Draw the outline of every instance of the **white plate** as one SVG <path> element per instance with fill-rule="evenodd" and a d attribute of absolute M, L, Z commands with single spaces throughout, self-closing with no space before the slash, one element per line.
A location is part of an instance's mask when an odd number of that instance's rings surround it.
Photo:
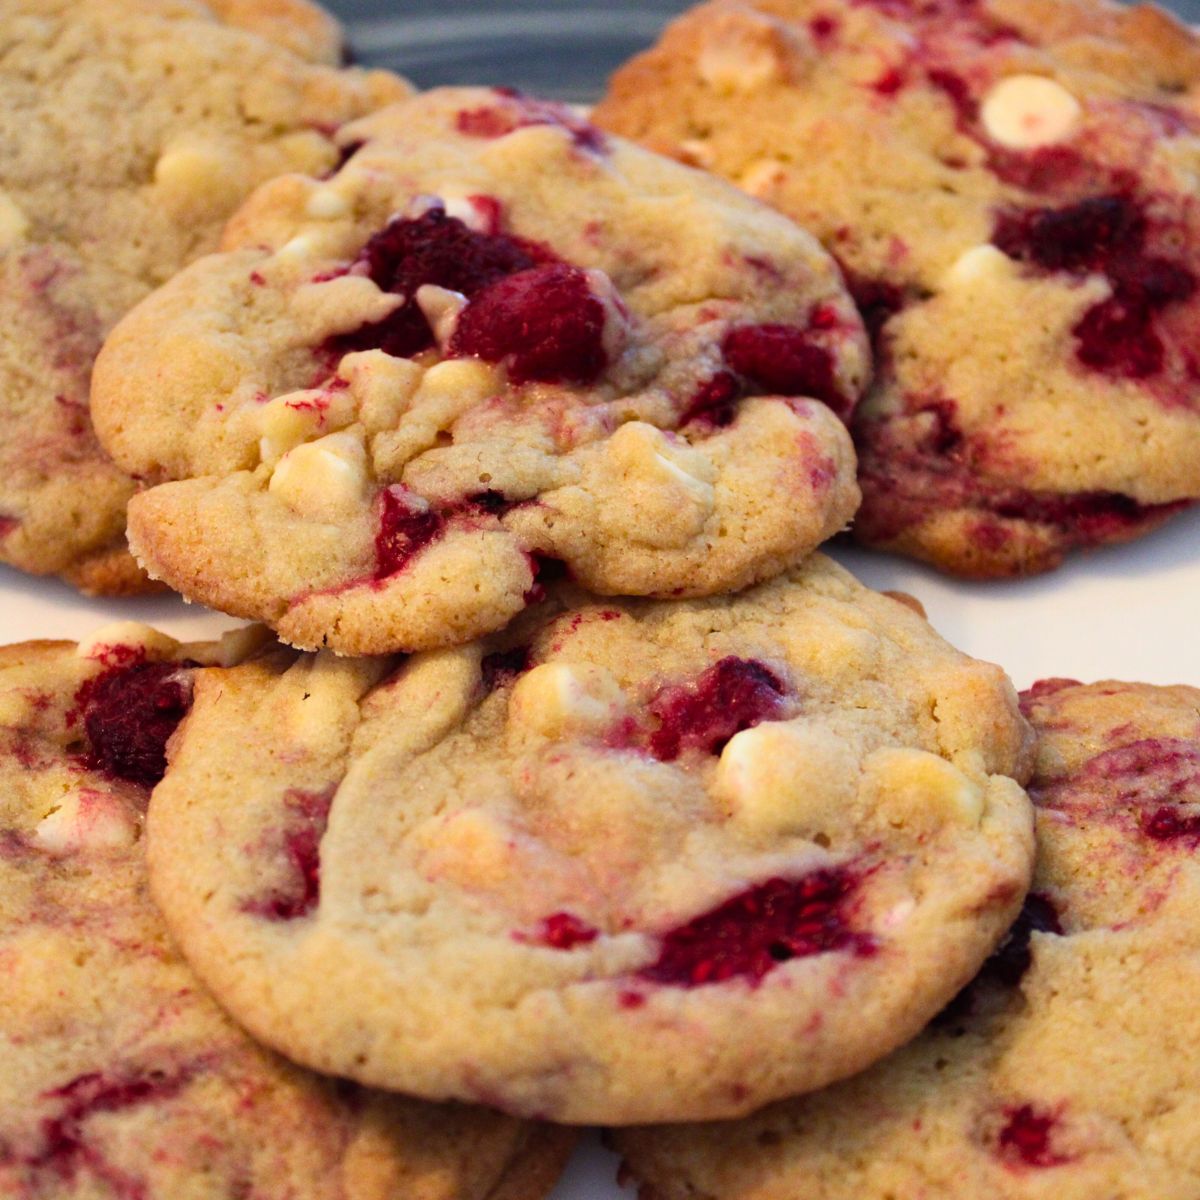
<path fill-rule="evenodd" d="M 962 651 L 1002 664 L 1020 688 L 1051 675 L 1090 681 L 1108 677 L 1157 683 L 1200 683 L 1200 636 L 1196 628 L 1200 595 L 1200 509 L 1176 519 L 1164 529 L 1133 544 L 1076 557 L 1057 573 L 1019 583 L 967 584 L 948 580 L 920 566 L 850 547 L 837 547 L 834 554 L 872 587 L 907 590 L 922 600 L 935 627 Z M 77 638 L 109 620 L 132 619 L 149 622 L 178 637 L 193 639 L 211 636 L 237 623 L 228 618 L 172 597 L 107 602 L 82 598 L 57 581 L 35 580 L 0 567 L 0 615 L 4 642 L 35 638 Z M 619 1189 L 616 1183 L 617 1160 L 589 1136 L 553 1195 L 552 1200 L 630 1200 L 634 1188 Z"/>

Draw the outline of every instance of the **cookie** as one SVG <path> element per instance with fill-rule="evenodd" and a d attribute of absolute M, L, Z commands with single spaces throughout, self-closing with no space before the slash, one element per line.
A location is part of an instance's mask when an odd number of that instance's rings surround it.
<path fill-rule="evenodd" d="M 201 0 L 203 5 L 227 25 L 248 31 L 284 47 L 303 58 L 333 66 L 341 65 L 344 55 L 342 32 L 335 19 L 316 4 L 303 0 Z"/>
<path fill-rule="evenodd" d="M 231 635 L 222 644 L 184 647 L 147 629 L 126 625 L 109 629 L 78 648 L 69 643 L 37 642 L 0 649 L 0 961 L 4 966 L 4 1019 L 0 1039 L 0 1194 L 30 1200 L 105 1197 L 124 1200 L 216 1200 L 265 1195 L 328 1200 L 392 1200 L 399 1196 L 449 1200 L 530 1200 L 549 1191 L 570 1145 L 570 1134 L 480 1110 L 394 1098 L 302 1071 L 253 1043 L 223 1015 L 176 953 L 148 896 L 141 832 L 149 787 L 164 769 L 167 741 L 188 707 L 197 659 L 228 662 L 246 653 L 248 634 Z"/>
<path fill-rule="evenodd" d="M 338 42 L 328 17 L 298 0 L 228 0 L 216 6 L 232 24 L 222 24 L 207 6 L 183 0 L 3 0 L 0 4 L 0 560 L 34 574 L 60 574 L 88 592 L 142 591 L 149 584 L 125 549 L 125 506 L 137 482 L 109 461 L 95 438 L 88 407 L 92 363 L 106 334 L 125 312 L 189 261 L 215 248 L 223 223 L 257 184 L 286 170 L 330 170 L 339 158 L 332 136 L 340 125 L 408 92 L 405 84 L 383 73 L 345 72 L 314 64 L 260 36 L 279 37 L 314 57 L 330 57 Z"/>
<path fill-rule="evenodd" d="M 854 426 L 864 500 L 854 528 L 859 541 L 924 559 L 962 577 L 1007 577 L 1052 569 L 1069 550 L 1139 537 L 1200 496 L 1200 386 L 1194 345 L 1200 324 L 1200 221 L 1194 195 L 1200 164 L 1200 39 L 1162 9 L 1085 0 L 750 0 L 717 0 L 679 19 L 655 48 L 621 69 L 594 117 L 599 125 L 725 175 L 814 231 L 839 259 L 878 343 L 877 378 Z"/>
<path fill-rule="evenodd" d="M 834 263 L 808 235 L 727 185 L 600 134 L 562 106 L 483 89 L 440 89 L 344 128 L 337 137 L 348 160 L 331 180 L 293 175 L 264 186 L 230 224 L 223 255 L 195 264 L 125 318 L 98 362 L 93 401 L 101 437 L 120 465 L 155 484 L 130 506 L 130 538 L 145 568 L 191 599 L 268 622 L 297 647 L 369 654 L 453 645 L 501 627 L 527 605 L 545 559 L 560 560 L 575 579 L 598 593 L 691 597 L 742 588 L 784 570 L 845 525 L 858 502 L 852 447 L 843 425 L 870 370 L 866 336 Z"/>
<path fill-rule="evenodd" d="M 188 960 L 240 1022 L 298 1062 L 431 1099 L 458 1098 L 569 1123 L 617 1123 L 734 1115 L 860 1069 L 915 1033 L 972 976 L 1020 907 L 1031 869 L 1031 812 L 1022 788 L 1026 731 L 1006 676 L 951 649 L 907 606 L 865 589 L 822 556 L 740 596 L 675 602 L 591 602 L 557 593 L 503 634 L 476 644 L 394 660 L 282 655 L 198 681 L 195 707 L 149 816 L 151 886 Z"/>
<path fill-rule="evenodd" d="M 819 1094 L 772 1107 L 740 1123 L 624 1131 L 616 1141 L 646 1200 L 791 1200 L 913 1200 L 953 1196 L 968 1200 L 1097 1200 L 1186 1200 L 1200 1194 L 1200 1064 L 1191 1049 L 1200 1030 L 1195 1000 L 1200 976 L 1200 690 L 1107 682 L 1089 686 L 1058 680 L 1036 685 L 1022 700 L 1042 740 L 1031 791 L 1036 807 L 1039 858 L 1032 893 L 1007 940 L 978 976 L 918 1040 L 869 1072 Z"/>

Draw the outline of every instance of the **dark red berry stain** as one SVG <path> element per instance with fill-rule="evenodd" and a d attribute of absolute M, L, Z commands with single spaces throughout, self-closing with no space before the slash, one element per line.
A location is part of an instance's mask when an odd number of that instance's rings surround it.
<path fill-rule="evenodd" d="M 75 711 L 81 715 L 88 746 L 84 761 L 89 768 L 149 788 L 155 786 L 166 772 L 166 744 L 191 705 L 191 682 L 185 668 L 191 664 L 145 661 L 115 666 L 84 683 L 75 696 Z"/>
<path fill-rule="evenodd" d="M 1033 892 L 1027 896 L 1021 911 L 1004 941 L 985 963 L 980 975 L 986 980 L 1010 988 L 1016 987 L 1024 977 L 1032 962 L 1031 940 L 1034 933 L 1046 933 L 1062 936 L 1064 932 L 1057 907 L 1049 895 Z"/>
<path fill-rule="evenodd" d="M 972 94 L 968 84 L 962 77 L 951 71 L 933 67 L 926 73 L 930 83 L 946 96 L 955 109 L 957 121 L 960 128 L 968 127 L 974 123 L 978 114 L 978 105 Z"/>
<path fill-rule="evenodd" d="M 1103 788 L 1112 795 L 1116 803 L 1133 813 L 1137 827 L 1143 835 L 1159 842 L 1200 840 L 1200 743 L 1176 738 L 1152 738 L 1138 740 L 1100 754 L 1089 760 L 1078 776 L 1088 789 Z"/>
<path fill-rule="evenodd" d="M 871 89 L 880 95 L 889 97 L 895 95 L 904 87 L 905 81 L 904 74 L 898 69 L 894 67 L 888 69 L 870 84 Z"/>
<path fill-rule="evenodd" d="M 1050 896 L 1032 891 L 1026 898 L 1022 910 L 1001 944 L 985 962 L 979 972 L 934 1019 L 934 1027 L 943 1031 L 958 1029 L 975 1011 L 980 991 L 991 988 L 1013 989 L 1017 987 L 1031 966 L 1032 958 L 1031 942 L 1034 932 L 1062 936 L 1064 932 L 1057 907 Z"/>
<path fill-rule="evenodd" d="M 737 410 L 737 402 L 741 394 L 741 388 L 736 377 L 727 371 L 721 371 L 701 385 L 685 406 L 681 415 L 680 424 L 685 425 L 695 422 L 712 427 L 726 427 L 733 423 Z"/>
<path fill-rule="evenodd" d="M 1029 1105 L 1005 1109 L 1006 1122 L 999 1132 L 997 1142 L 999 1156 L 1009 1165 L 1039 1168 L 1049 1168 L 1065 1164 L 1071 1158 L 1053 1150 L 1051 1134 L 1058 1121 L 1057 1116 L 1039 1112 Z"/>
<path fill-rule="evenodd" d="M 541 247 L 503 234 L 476 232 L 457 218 L 448 216 L 442 208 L 432 208 L 417 219 L 397 218 L 368 240 L 357 262 L 382 290 L 404 297 L 404 303 L 389 316 L 328 340 L 320 352 L 331 359 L 354 351 L 381 349 L 392 356 L 411 357 L 433 346 L 433 333 L 416 301 L 416 290 L 429 283 L 472 297 L 500 278 L 529 269 L 553 256 Z"/>
<path fill-rule="evenodd" d="M 1167 806 L 1161 806 L 1143 820 L 1142 828 L 1148 837 L 1158 841 L 1169 841 L 1187 839 L 1200 839 L 1200 811 L 1188 814 L 1181 814 L 1177 809 Z"/>
<path fill-rule="evenodd" d="M 58 1114 L 41 1122 L 41 1149 L 23 1161 L 27 1167 L 52 1169 L 63 1179 L 72 1180 L 81 1168 L 106 1185 L 106 1193 L 123 1200 L 145 1200 L 145 1185 L 112 1167 L 98 1150 L 88 1143 L 84 1128 L 87 1119 L 95 1114 L 120 1112 L 147 1102 L 165 1099 L 177 1094 L 190 1080 L 190 1072 L 182 1071 L 173 1075 L 155 1071 L 140 1077 L 112 1080 L 97 1072 L 82 1075 L 63 1086 L 43 1094 L 42 1099 L 57 1102 Z"/>
<path fill-rule="evenodd" d="M 1066 494 L 1032 491 L 990 482 L 973 464 L 974 447 L 958 428 L 953 401 L 912 398 L 913 407 L 902 419 L 862 422 L 854 429 L 865 502 L 856 517 L 856 530 L 868 542 L 888 542 L 935 511 L 972 509 L 979 517 L 974 533 L 977 543 L 991 549 L 1006 542 L 1011 530 L 999 522 L 1024 522 L 1053 530 L 1055 541 L 1048 551 L 1048 561 L 1056 561 L 1068 549 L 1126 540 L 1154 528 L 1189 505 L 1187 501 L 1147 506 L 1119 493 L 1098 492 Z"/>
<path fill-rule="evenodd" d="M 820 14 L 810 20 L 809 27 L 813 35 L 819 42 L 823 42 L 833 37 L 838 32 L 840 25 L 838 18 L 828 14 Z"/>
<path fill-rule="evenodd" d="M 603 341 L 605 321 L 604 305 L 591 289 L 585 272 L 560 262 L 536 267 L 497 280 L 478 293 L 460 316 L 448 350 L 451 355 L 468 356 L 506 365 L 510 380 L 519 384 L 531 381 L 591 383 L 604 371 L 608 360 Z"/>
<path fill-rule="evenodd" d="M 873 347 L 879 352 L 882 333 L 887 322 L 904 308 L 905 302 L 904 292 L 899 286 L 881 279 L 874 279 L 857 273 L 840 263 L 849 290 L 863 320 Z"/>
<path fill-rule="evenodd" d="M 1094 370 L 1121 377 L 1143 380 L 1159 373 L 1165 365 L 1165 347 L 1155 320 L 1166 307 L 1189 300 L 1196 290 L 1196 278 L 1186 266 L 1146 249 L 1150 228 L 1144 209 L 1128 195 L 1112 194 L 1085 199 L 1066 207 L 1003 212 L 997 219 L 992 242 L 1008 256 L 1050 272 L 1102 273 L 1112 285 L 1112 296 L 1091 307 L 1074 327 L 1079 361 Z"/>
<path fill-rule="evenodd" d="M 846 949 L 861 956 L 874 952 L 874 940 L 849 928 L 845 910 L 859 883 L 857 875 L 843 868 L 816 871 L 799 879 L 771 878 L 726 901 L 722 905 L 663 935 L 657 960 L 637 973 L 638 978 L 655 983 L 689 987 L 716 984 L 740 977 L 755 984 L 781 964 L 800 958 Z"/>
<path fill-rule="evenodd" d="M 1030 717 L 1039 701 L 1044 699 L 1068 688 L 1081 686 L 1080 681 L 1067 678 L 1053 677 L 1037 681 L 1027 689 L 1020 694 L 1020 704 L 1023 715 Z"/>
<path fill-rule="evenodd" d="M 592 943 L 599 935 L 599 931 L 588 923 L 568 912 L 559 912 L 547 917 L 541 924 L 534 940 L 539 944 L 558 950 L 570 950 L 577 946 Z"/>
<path fill-rule="evenodd" d="M 821 400 L 843 419 L 848 417 L 854 405 L 854 398 L 846 395 L 837 381 L 834 355 L 812 338 L 811 330 L 784 324 L 736 326 L 726 336 L 722 348 L 725 361 L 732 372 L 769 393 L 791 396 L 805 396 Z"/>
<path fill-rule="evenodd" d="M 332 786 L 318 793 L 290 788 L 283 797 L 283 825 L 277 850 L 286 864 L 286 880 L 264 897 L 243 904 L 243 911 L 273 920 L 288 921 L 308 916 L 320 901 L 320 843 L 327 827 L 329 814 L 336 789 Z"/>
<path fill-rule="evenodd" d="M 783 712 L 786 686 L 770 669 L 760 662 L 729 656 L 705 670 L 692 684 L 666 686 L 649 702 L 648 709 L 659 724 L 648 740 L 651 754 L 663 761 L 674 761 L 683 751 L 694 750 L 716 755 L 736 733 L 777 717 Z"/>
<path fill-rule="evenodd" d="M 498 516 L 503 514 L 513 507 L 513 503 L 506 498 L 502 492 L 490 489 L 468 495 L 463 504 L 464 511 Z"/>
<path fill-rule="evenodd" d="M 534 582 L 523 598 L 527 605 L 539 603 L 545 599 L 549 588 L 555 584 L 570 578 L 570 572 L 565 561 L 546 555 L 532 553 L 529 557 Z"/>
<path fill-rule="evenodd" d="M 376 564 L 375 579 L 388 578 L 402 571 L 421 550 L 442 536 L 446 522 L 442 514 L 432 509 L 415 506 L 403 488 L 389 487 L 381 492 L 379 502 L 380 509 L 378 528 L 375 540 Z"/>
<path fill-rule="evenodd" d="M 489 139 L 499 138 L 522 128 L 540 125 L 559 127 L 570 133 L 573 144 L 578 148 L 599 155 L 607 150 L 607 141 L 599 129 L 578 117 L 566 106 L 525 96 L 514 89 L 496 89 L 498 104 L 458 112 L 455 126 L 463 135 Z"/>
<path fill-rule="evenodd" d="M 519 646 L 505 651 L 500 651 L 484 656 L 481 663 L 481 677 L 484 690 L 489 694 L 501 687 L 511 686 L 517 678 L 531 667 L 532 663 L 530 646 Z"/>

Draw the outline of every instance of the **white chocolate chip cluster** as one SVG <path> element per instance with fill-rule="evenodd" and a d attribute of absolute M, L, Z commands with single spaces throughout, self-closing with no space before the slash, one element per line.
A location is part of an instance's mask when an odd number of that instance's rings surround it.
<path fill-rule="evenodd" d="M 1009 149 L 1030 150 L 1056 144 L 1067 140 L 1075 130 L 1082 114 L 1081 104 L 1068 90 L 1055 80 L 1044 76 L 1020 74 L 1005 78 L 993 86 L 983 99 L 980 110 L 980 118 L 987 133 L 995 142 Z"/>
<path fill-rule="evenodd" d="M 89 787 L 74 787 L 55 799 L 46 815 L 38 822 L 33 835 L 34 844 L 49 854 L 63 856 L 78 853 L 101 853 L 112 850 L 122 850 L 134 844 L 140 835 L 140 821 L 121 797 Z"/>

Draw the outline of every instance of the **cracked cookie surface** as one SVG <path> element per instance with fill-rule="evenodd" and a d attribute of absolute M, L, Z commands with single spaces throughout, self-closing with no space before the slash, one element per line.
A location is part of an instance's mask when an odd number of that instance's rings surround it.
<path fill-rule="evenodd" d="M 289 176 L 261 188 L 229 226 L 223 255 L 194 265 L 143 304 L 116 330 L 98 364 L 94 403 L 103 441 L 120 464 L 155 483 L 131 505 L 131 540 L 149 571 L 193 599 L 268 622 L 294 645 L 360 655 L 456 644 L 500 627 L 527 605 L 544 559 L 560 560 L 581 584 L 599 593 L 689 597 L 742 588 L 783 570 L 845 525 L 858 502 L 852 447 L 844 425 L 870 370 L 866 336 L 834 263 L 810 236 L 727 185 L 599 133 L 563 107 L 500 91 L 444 88 L 344 128 L 337 137 L 347 161 L 330 179 Z"/>
<path fill-rule="evenodd" d="M 38 642 L 0 648 L 0 960 L 4 973 L 4 1020 L 0 1038 L 0 1193 L 25 1200 L 214 1200 L 265 1194 L 317 1200 L 390 1200 L 397 1196 L 450 1200 L 528 1200 L 548 1192 L 569 1149 L 571 1136 L 489 1112 L 391 1097 L 303 1071 L 251 1042 L 217 1007 L 175 951 L 149 897 L 143 855 L 143 824 L 149 789 L 165 770 L 166 746 L 189 706 L 197 666 L 237 662 L 255 645 L 251 630 L 218 643 L 183 646 L 146 628 L 126 624 L 102 631 L 85 644 Z"/>
<path fill-rule="evenodd" d="M 1069 550 L 1137 538 L 1200 497 L 1200 389 L 1194 345 L 1200 322 L 1200 216 L 1194 190 L 1200 171 L 1200 38 L 1161 9 L 1084 0 L 717 0 L 681 18 L 653 49 L 620 70 L 594 118 L 604 127 L 723 175 L 810 228 L 839 259 L 877 341 L 877 380 L 854 421 L 864 501 L 853 530 L 862 542 L 922 558 L 958 575 L 982 577 L 1028 574 L 1056 567 Z"/>
<path fill-rule="evenodd" d="M 3 0 L 0 17 L 0 560 L 34 574 L 60 574 L 86 591 L 113 594 L 150 586 L 125 549 L 125 507 L 137 484 L 112 463 L 96 440 L 88 410 L 91 367 L 106 334 L 126 311 L 190 260 L 215 248 L 223 223 L 257 184 L 286 170 L 328 170 L 339 158 L 331 136 L 336 127 L 408 92 L 401 82 L 380 72 L 337 71 L 302 58 L 267 39 L 279 37 L 312 58 L 330 58 L 338 48 L 337 29 L 323 13 L 295 0 L 227 0 L 213 8 L 183 0 Z"/>
<path fill-rule="evenodd" d="M 970 1200 L 1090 1200 L 1103 1195 L 1136 1200 L 1187 1200 L 1200 1190 L 1200 1068 L 1189 1048 L 1196 1038 L 1200 952 L 1200 691 L 1192 688 L 1050 680 L 1023 695 L 1023 707 L 1040 736 L 1038 764 L 1029 788 L 1037 812 L 1038 862 L 1032 891 L 1012 932 L 981 973 L 915 1042 L 858 1078 L 804 1099 L 768 1108 L 744 1123 L 625 1131 L 616 1140 L 629 1168 L 652 1200 L 774 1200 L 801 1195 L 817 1200 L 902 1200 L 951 1195 Z"/>
<path fill-rule="evenodd" d="M 676 602 L 606 601 L 565 608 L 558 592 L 503 633 L 467 646 L 394 660 L 285 655 L 198 681 L 195 707 L 149 816 L 151 886 L 191 963 L 242 1022 L 300 1062 L 426 1097 L 467 1099 L 576 1124 L 733 1115 L 861 1069 L 913 1034 L 972 976 L 1019 909 L 1031 869 L 1031 815 L 1022 787 L 1028 735 L 1005 675 L 952 650 L 908 607 L 865 589 L 820 554 L 797 569 L 737 596 Z M 243 749 L 236 758 L 212 752 L 234 735 Z"/>

